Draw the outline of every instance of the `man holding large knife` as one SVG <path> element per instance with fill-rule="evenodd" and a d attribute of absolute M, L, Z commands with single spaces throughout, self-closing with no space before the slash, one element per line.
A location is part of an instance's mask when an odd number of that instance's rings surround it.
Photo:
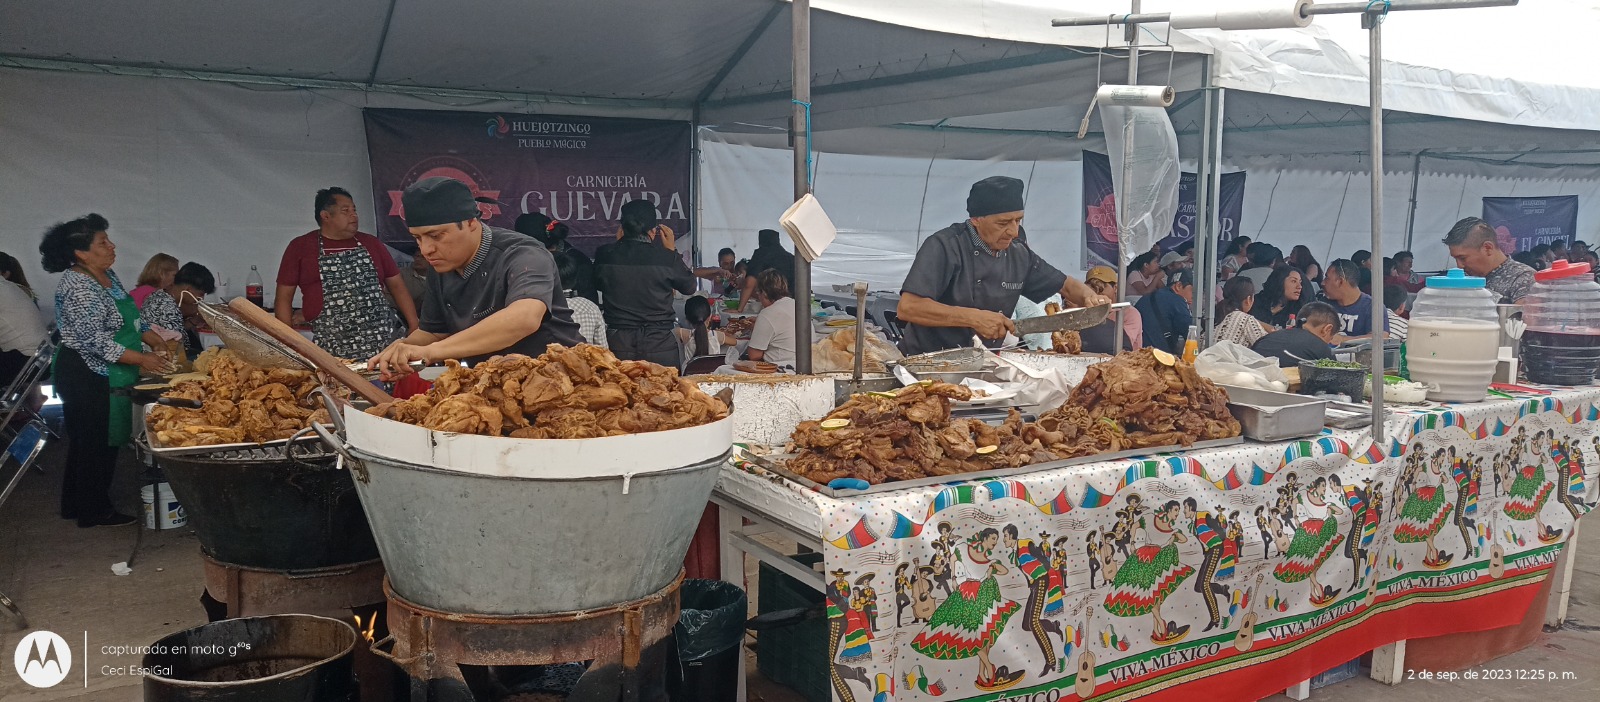
<path fill-rule="evenodd" d="M 936 232 L 923 242 L 903 285 L 897 315 L 908 324 L 900 348 L 908 356 L 970 345 L 974 333 L 984 339 L 989 346 L 996 346 L 1017 329 L 1009 316 L 1021 296 L 1040 302 L 1059 292 L 1067 303 L 1082 308 L 1111 302 L 1079 281 L 1062 273 L 1031 250 L 1022 231 L 1024 182 L 1015 178 L 995 176 L 973 183 L 967 201 L 968 219 Z"/>
<path fill-rule="evenodd" d="M 583 342 L 561 287 L 554 259 L 544 246 L 519 233 L 496 229 L 481 220 L 477 202 L 466 183 L 443 177 L 432 177 L 410 185 L 401 196 L 406 225 L 432 269 L 426 276 L 426 291 L 418 329 L 384 349 L 369 361 L 388 378 L 409 374 L 411 361 L 432 363 L 454 358 L 474 362 L 499 354 L 541 355 L 550 342 L 572 347 Z"/>

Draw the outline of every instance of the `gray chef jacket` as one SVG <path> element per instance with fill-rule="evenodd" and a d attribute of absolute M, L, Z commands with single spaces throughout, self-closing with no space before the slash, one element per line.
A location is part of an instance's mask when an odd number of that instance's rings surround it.
<path fill-rule="evenodd" d="M 954 224 L 937 232 L 924 241 L 902 286 L 902 292 L 918 295 L 947 305 L 993 311 L 1009 317 L 1015 309 L 1019 296 L 1025 296 L 1037 303 L 1059 293 L 1067 277 L 1033 252 L 1021 235 L 1004 251 L 997 254 L 984 244 L 969 221 Z M 970 345 L 975 332 L 969 328 L 939 328 L 908 324 L 900 348 L 907 356 Z M 1003 340 L 985 340 L 992 348 Z"/>

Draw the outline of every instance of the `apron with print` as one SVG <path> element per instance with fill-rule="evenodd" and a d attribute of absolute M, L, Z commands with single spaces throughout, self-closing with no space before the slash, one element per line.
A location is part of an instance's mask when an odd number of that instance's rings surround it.
<path fill-rule="evenodd" d="M 109 400 L 108 445 L 119 447 L 128 442 L 132 435 L 132 398 L 126 391 L 136 384 L 141 372 L 138 366 L 108 361 L 106 373 L 110 390 Z M 142 335 L 138 329 L 139 309 L 130 295 L 114 301 L 123 323 L 113 335 L 113 340 L 127 350 L 139 351 L 143 350 Z M 55 376 L 61 353 L 68 347 L 61 343 L 52 359 L 51 373 Z"/>
<path fill-rule="evenodd" d="M 386 347 L 394 338 L 396 320 L 378 277 L 376 265 L 365 246 L 358 243 L 354 248 L 330 253 L 325 250 L 323 238 L 319 236 L 319 271 L 323 294 L 323 309 L 312 325 L 316 343 L 334 356 L 347 359 L 366 360 Z"/>

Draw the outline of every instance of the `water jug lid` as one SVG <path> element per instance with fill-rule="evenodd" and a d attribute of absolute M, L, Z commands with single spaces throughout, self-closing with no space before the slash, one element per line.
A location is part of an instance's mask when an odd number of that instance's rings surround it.
<path fill-rule="evenodd" d="M 1427 277 L 1426 286 L 1430 288 L 1459 289 L 1483 289 L 1485 285 L 1485 277 L 1467 276 L 1461 268 L 1450 268 L 1445 275 Z"/>
<path fill-rule="evenodd" d="M 1557 259 L 1551 266 L 1544 270 L 1535 273 L 1535 280 L 1540 281 L 1548 281 L 1575 277 L 1590 274 L 1591 267 L 1589 263 L 1570 263 L 1564 259 Z"/>

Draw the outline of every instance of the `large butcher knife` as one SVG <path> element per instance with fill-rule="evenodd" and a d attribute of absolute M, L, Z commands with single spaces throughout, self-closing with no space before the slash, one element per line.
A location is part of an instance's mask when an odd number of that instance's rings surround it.
<path fill-rule="evenodd" d="M 1069 309 L 1055 314 L 1029 318 L 1015 321 L 1016 335 L 1021 336 L 1031 334 L 1050 333 L 1061 331 L 1074 331 L 1096 327 L 1105 322 L 1111 310 L 1115 308 L 1128 307 L 1129 303 L 1107 303 L 1090 307 Z"/>

